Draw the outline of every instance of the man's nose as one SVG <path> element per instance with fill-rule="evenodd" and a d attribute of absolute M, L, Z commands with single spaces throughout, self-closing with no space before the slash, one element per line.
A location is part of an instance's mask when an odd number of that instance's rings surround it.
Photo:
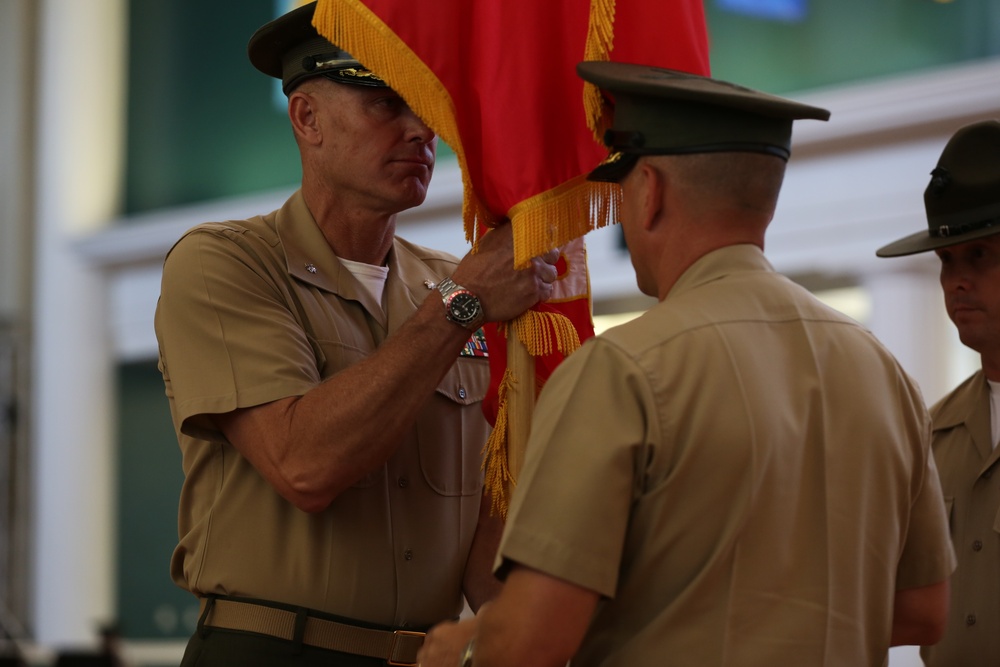
<path fill-rule="evenodd" d="M 409 125 L 408 123 L 407 139 L 411 141 L 418 141 L 421 143 L 430 143 L 436 136 L 433 130 L 428 127 L 419 116 L 416 115 L 411 109 L 407 110 Z"/>
<path fill-rule="evenodd" d="M 959 263 L 955 263 L 946 267 L 942 267 L 941 276 L 941 282 L 944 289 L 953 291 L 957 290 L 960 291 L 968 290 L 971 285 L 971 275 L 969 269 Z"/>

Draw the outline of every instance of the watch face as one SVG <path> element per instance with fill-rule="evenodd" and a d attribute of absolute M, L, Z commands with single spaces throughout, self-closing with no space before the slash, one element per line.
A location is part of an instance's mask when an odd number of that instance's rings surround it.
<path fill-rule="evenodd" d="M 449 300 L 448 305 L 449 314 L 454 321 L 464 324 L 472 322 L 479 316 L 481 309 L 479 301 L 474 295 L 469 292 L 460 291 L 453 294 Z"/>

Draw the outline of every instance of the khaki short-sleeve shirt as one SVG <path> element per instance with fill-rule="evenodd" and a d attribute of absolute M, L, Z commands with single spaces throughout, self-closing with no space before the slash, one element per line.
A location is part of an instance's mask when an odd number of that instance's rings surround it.
<path fill-rule="evenodd" d="M 166 258 L 156 320 L 161 369 L 182 453 L 185 477 L 179 508 L 179 542 L 170 565 L 175 582 L 198 595 L 216 593 L 272 600 L 393 627 L 423 627 L 461 613 L 461 581 L 477 519 L 482 486 L 481 449 L 489 433 L 480 405 L 488 384 L 488 361 L 485 357 L 459 356 L 390 460 L 341 495 L 324 511 L 310 515 L 285 502 L 215 428 L 209 416 L 301 394 L 370 354 L 409 317 L 430 292 L 427 285 L 451 274 L 458 260 L 396 239 L 389 256 L 383 309 L 331 252 L 298 192 L 280 210 L 247 221 L 205 224 L 188 231 Z"/>
<path fill-rule="evenodd" d="M 936 645 L 922 649 L 921 654 L 927 667 L 993 667 L 1000 664 L 1000 475 L 997 471 L 1000 449 L 994 447 L 991 434 L 989 386 L 983 372 L 978 371 L 932 408 L 933 450 L 941 481 L 957 563 L 951 582 L 951 604 L 944 638 Z"/>
<path fill-rule="evenodd" d="M 666 299 L 639 318 L 588 342 L 556 370 L 538 399 L 523 471 L 514 495 L 498 562 L 501 571 L 515 561 L 605 596 L 573 665 L 880 665 L 887 656 L 895 590 L 940 582 L 953 567 L 940 490 L 929 447 L 929 421 L 919 392 L 886 350 L 866 331 L 773 271 L 757 247 L 736 245 L 706 255 L 683 275 Z"/>

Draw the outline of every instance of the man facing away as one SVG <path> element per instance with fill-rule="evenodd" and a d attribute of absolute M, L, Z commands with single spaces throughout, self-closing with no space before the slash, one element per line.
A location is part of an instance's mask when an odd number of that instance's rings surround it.
<path fill-rule="evenodd" d="M 882 665 L 891 645 L 934 642 L 943 628 L 953 558 L 938 480 L 929 448 L 929 421 L 920 393 L 892 356 L 870 333 L 773 270 L 762 251 L 785 171 L 794 118 L 827 119 L 829 112 L 707 78 L 635 64 L 583 62 L 577 71 L 614 99 L 613 129 L 604 137 L 614 153 L 590 178 L 620 182 L 623 196 L 621 222 L 641 291 L 660 300 L 647 313 L 588 342 L 556 370 L 541 394 L 497 561 L 506 583 L 498 598 L 472 620 L 435 627 L 418 655 L 423 667 L 572 665 L 815 666 Z"/>
<path fill-rule="evenodd" d="M 940 279 L 947 312 L 958 331 L 962 343 L 980 354 L 982 368 L 931 408 L 933 426 L 932 443 L 948 513 L 951 533 L 958 564 L 951 581 L 952 599 L 944 638 L 939 644 L 922 648 L 921 654 L 928 667 L 990 667 L 1000 664 L 1000 479 L 992 480 L 1000 454 L 996 447 L 1000 434 L 1000 197 L 1000 121 L 990 120 L 963 126 L 947 142 L 923 196 L 929 229 L 909 235 L 876 251 L 880 257 L 895 257 L 934 250 L 941 262 Z"/>
<path fill-rule="evenodd" d="M 406 242 L 395 235 L 396 214 L 423 202 L 434 165 L 436 136 L 383 81 L 315 32 L 310 23 L 315 5 L 306 5 L 260 28 L 248 44 L 250 60 L 261 72 L 281 79 L 302 164 L 302 186 L 278 211 L 246 220 L 201 225 L 185 234 L 166 257 L 156 323 L 162 372 L 183 457 L 185 478 L 179 509 L 179 542 L 170 565 L 175 582 L 201 598 L 201 616 L 183 665 L 360 665 L 411 664 L 427 627 L 460 614 L 463 594 L 475 610 L 499 587 L 490 570 L 500 526 L 482 498 L 481 450 L 489 433 L 480 405 L 488 384 L 488 360 L 469 342 L 484 321 L 508 321 L 551 294 L 555 256 L 534 260 L 529 268 L 515 272 L 509 224 L 484 235 L 478 252 L 462 260 Z"/>

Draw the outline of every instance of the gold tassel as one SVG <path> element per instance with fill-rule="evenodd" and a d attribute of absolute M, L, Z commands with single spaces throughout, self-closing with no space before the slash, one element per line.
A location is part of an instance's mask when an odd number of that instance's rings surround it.
<path fill-rule="evenodd" d="M 492 497 L 491 514 L 498 515 L 505 520 L 509 509 L 510 495 L 516 483 L 508 465 L 508 391 L 518 379 L 507 367 L 498 388 L 498 408 L 495 424 L 483 449 L 485 477 L 485 485 Z M 549 312 L 528 311 L 516 319 L 501 326 L 497 331 L 506 337 L 512 331 L 521 340 L 529 354 L 534 357 L 551 354 L 555 350 L 566 356 L 578 349 L 581 344 L 578 332 L 569 319 L 562 314 Z"/>
<path fill-rule="evenodd" d="M 578 349 L 581 344 L 578 332 L 569 319 L 563 314 L 551 312 L 527 311 L 513 321 L 511 325 L 518 338 L 524 345 L 529 354 L 534 357 L 549 355 L 557 349 L 563 356 L 567 356 Z"/>
<path fill-rule="evenodd" d="M 508 421 L 507 394 L 510 388 L 516 380 L 510 370 L 506 369 L 498 389 L 498 411 L 494 427 L 483 449 L 485 477 L 485 486 L 490 492 L 492 499 L 491 515 L 497 515 L 505 521 L 508 513 L 511 492 L 516 483 L 510 471 L 508 463 L 507 446 Z"/>

